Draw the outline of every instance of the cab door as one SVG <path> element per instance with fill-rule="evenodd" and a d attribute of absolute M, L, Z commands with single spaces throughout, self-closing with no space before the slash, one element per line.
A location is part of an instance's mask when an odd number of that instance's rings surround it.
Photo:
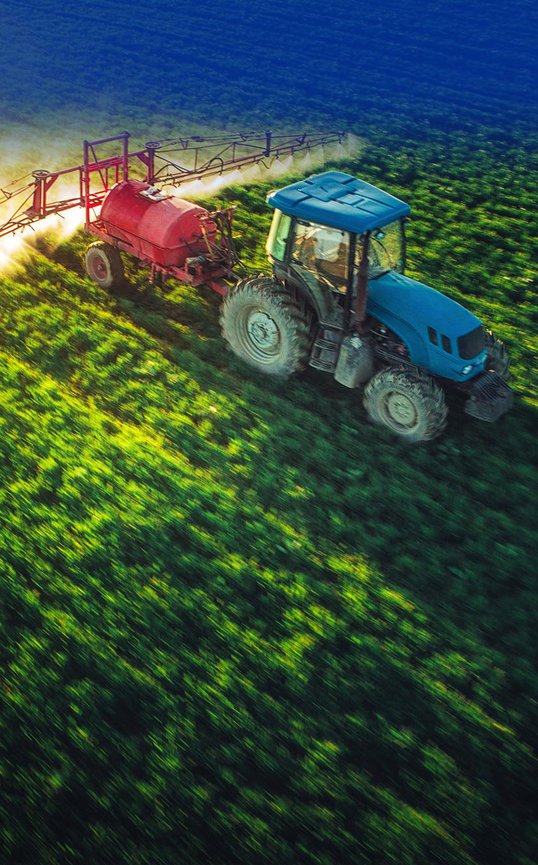
<path fill-rule="evenodd" d="M 306 222 L 296 220 L 290 237 L 289 258 L 290 268 L 296 272 L 317 295 L 322 290 L 345 294 L 348 286 L 349 252 L 349 233 L 341 230 Z"/>

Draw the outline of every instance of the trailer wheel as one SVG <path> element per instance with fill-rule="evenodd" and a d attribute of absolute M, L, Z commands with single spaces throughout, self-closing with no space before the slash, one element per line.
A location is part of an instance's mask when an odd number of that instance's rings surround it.
<path fill-rule="evenodd" d="M 427 376 L 405 370 L 385 369 L 375 375 L 366 386 L 364 394 L 364 406 L 371 420 L 384 425 L 408 442 L 430 441 L 440 435 L 446 426 L 447 418 L 447 410 L 443 391 L 432 379 Z"/>
<path fill-rule="evenodd" d="M 310 351 L 312 317 L 310 311 L 286 288 L 269 277 L 242 280 L 224 300 L 220 317 L 223 337 L 237 356 L 259 371 L 276 376 L 287 376 L 306 368 Z"/>
<path fill-rule="evenodd" d="M 124 271 L 123 264 L 119 251 L 112 246 L 102 241 L 98 241 L 90 245 L 87 250 L 85 256 L 85 266 L 87 274 L 92 280 L 103 288 L 110 288 L 114 285 L 122 281 L 124 277 Z"/>
<path fill-rule="evenodd" d="M 492 331 L 485 330 L 485 345 L 487 352 L 486 368 L 498 373 L 503 380 L 507 381 L 510 377 L 510 359 L 505 346 L 503 342 L 495 337 Z"/>

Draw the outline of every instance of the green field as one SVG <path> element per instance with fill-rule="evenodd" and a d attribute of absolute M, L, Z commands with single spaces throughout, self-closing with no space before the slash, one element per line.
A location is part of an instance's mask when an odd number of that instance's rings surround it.
<path fill-rule="evenodd" d="M 0 717 L 3 861 L 17 865 L 232 863 L 295 865 L 533 865 L 538 845 L 532 802 L 538 794 L 533 748 L 537 726 L 536 605 L 536 321 L 533 274 L 536 179 L 531 136 L 390 133 L 373 131 L 362 155 L 340 166 L 412 203 L 408 271 L 468 306 L 505 341 L 511 354 L 516 408 L 495 425 L 483 424 L 452 408 L 446 435 L 431 444 L 409 447 L 368 423 L 359 396 L 314 370 L 284 383 L 253 374 L 227 351 L 219 333 L 217 296 L 171 282 L 159 289 L 131 264 L 126 287 L 108 296 L 84 275 L 81 259 L 87 240 L 81 233 L 55 248 L 46 237 L 10 274 L 0 274 L 0 611 L 2 678 Z M 219 200 L 238 204 L 236 225 L 243 259 L 264 268 L 264 241 L 271 215 L 264 202 L 270 183 L 222 192 Z"/>

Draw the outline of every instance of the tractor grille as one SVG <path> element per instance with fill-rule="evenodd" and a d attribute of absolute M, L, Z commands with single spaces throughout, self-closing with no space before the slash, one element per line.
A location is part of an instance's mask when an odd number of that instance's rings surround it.
<path fill-rule="evenodd" d="M 465 405 L 465 413 L 482 420 L 492 422 L 496 420 L 513 407 L 513 391 L 496 372 L 487 372 L 480 375 L 470 383 L 470 395 Z"/>
<path fill-rule="evenodd" d="M 473 358 L 480 354 L 485 349 L 485 335 L 482 327 L 479 326 L 467 334 L 458 338 L 458 346 L 459 356 L 463 359 L 468 359 Z"/>

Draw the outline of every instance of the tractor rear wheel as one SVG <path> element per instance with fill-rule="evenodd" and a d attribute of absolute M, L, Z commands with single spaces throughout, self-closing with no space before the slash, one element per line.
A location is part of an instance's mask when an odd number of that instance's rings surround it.
<path fill-rule="evenodd" d="M 222 333 L 231 348 L 238 357 L 259 371 L 276 376 L 287 376 L 305 368 L 309 357 L 311 341 L 311 314 L 288 289 L 270 277 L 242 279 L 224 300 L 220 317 Z"/>
<path fill-rule="evenodd" d="M 495 337 L 492 331 L 485 330 L 485 345 L 487 352 L 486 369 L 496 372 L 506 381 L 510 378 L 510 359 L 503 342 Z"/>
<path fill-rule="evenodd" d="M 85 255 L 85 266 L 87 274 L 92 280 L 103 288 L 110 288 L 123 280 L 124 274 L 123 263 L 119 251 L 111 245 L 101 241 L 90 244 Z"/>
<path fill-rule="evenodd" d="M 429 441 L 440 435 L 446 426 L 447 412 L 443 391 L 430 377 L 405 370 L 385 369 L 376 374 L 365 387 L 363 404 L 372 421 L 384 425 L 408 442 Z"/>

